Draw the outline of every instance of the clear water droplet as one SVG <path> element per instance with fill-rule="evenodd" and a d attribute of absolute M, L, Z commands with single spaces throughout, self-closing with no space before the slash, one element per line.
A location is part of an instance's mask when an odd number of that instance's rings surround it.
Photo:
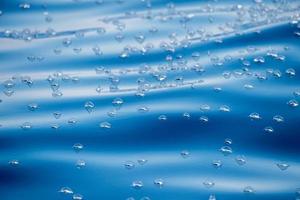
<path fill-rule="evenodd" d="M 133 181 L 131 185 L 132 188 L 136 189 L 140 189 L 144 186 L 142 181 L 136 180 L 137 181 Z"/>
<path fill-rule="evenodd" d="M 251 120 L 257 120 L 262 119 L 259 113 L 254 112 L 250 114 L 249 117 Z"/>
<path fill-rule="evenodd" d="M 274 129 L 270 126 L 268 126 L 264 128 L 264 131 L 267 133 L 273 133 L 274 131 Z"/>
<path fill-rule="evenodd" d="M 299 105 L 298 101 L 294 99 L 290 100 L 286 103 L 291 107 L 298 107 Z"/>
<path fill-rule="evenodd" d="M 32 127 L 31 123 L 27 122 L 25 122 L 21 125 L 21 129 L 25 131 L 30 130 Z"/>
<path fill-rule="evenodd" d="M 254 189 L 250 186 L 246 186 L 243 190 L 244 193 L 247 194 L 253 194 L 254 193 Z"/>
<path fill-rule="evenodd" d="M 160 188 L 162 188 L 164 185 L 164 180 L 160 178 L 159 179 L 155 179 L 153 183 L 155 183 L 153 184 Z"/>
<path fill-rule="evenodd" d="M 217 169 L 222 167 L 223 164 L 221 160 L 215 160 L 212 162 L 212 166 Z"/>
<path fill-rule="evenodd" d="M 132 161 L 126 161 L 124 165 L 125 168 L 131 170 L 129 169 L 133 169 L 135 167 L 135 163 Z"/>
<path fill-rule="evenodd" d="M 86 166 L 86 162 L 85 161 L 80 159 L 79 161 L 78 159 L 75 165 L 77 169 L 81 169 L 85 167 Z"/>
<path fill-rule="evenodd" d="M 233 152 L 231 147 L 227 146 L 224 146 L 220 148 L 220 152 L 225 156 L 227 156 L 231 154 L 233 153 L 231 152 Z"/>
<path fill-rule="evenodd" d="M 184 151 L 181 151 L 180 155 L 182 156 L 180 157 L 187 158 L 190 156 L 190 152 L 186 150 L 182 150 Z"/>
<path fill-rule="evenodd" d="M 83 195 L 79 194 L 74 194 L 72 197 L 73 200 L 83 200 Z"/>
<path fill-rule="evenodd" d="M 75 152 L 79 152 L 83 150 L 84 147 L 85 146 L 80 143 L 75 143 L 72 148 L 73 148 Z"/>
<path fill-rule="evenodd" d="M 245 156 L 241 155 L 238 155 L 235 159 L 236 163 L 241 166 L 246 164 L 246 160 Z"/>
<path fill-rule="evenodd" d="M 284 117 L 283 117 L 280 115 L 275 115 L 273 118 L 274 121 L 278 123 L 280 123 L 284 122 Z"/>
<path fill-rule="evenodd" d="M 87 101 L 84 105 L 84 106 L 88 113 L 90 113 L 94 110 L 95 106 L 93 102 L 91 101 Z"/>
<path fill-rule="evenodd" d="M 73 194 L 73 190 L 71 188 L 67 187 L 62 187 L 59 191 L 59 193 L 66 194 Z"/>
<path fill-rule="evenodd" d="M 207 189 L 208 187 L 208 189 L 213 187 L 215 184 L 212 180 L 207 180 L 203 182 L 203 184 Z"/>
<path fill-rule="evenodd" d="M 106 129 L 110 129 L 111 128 L 111 124 L 108 122 L 101 122 L 100 125 L 101 128 Z"/>
<path fill-rule="evenodd" d="M 279 169 L 283 171 L 288 169 L 290 166 L 289 164 L 282 162 L 280 163 L 278 163 L 276 164 Z"/>

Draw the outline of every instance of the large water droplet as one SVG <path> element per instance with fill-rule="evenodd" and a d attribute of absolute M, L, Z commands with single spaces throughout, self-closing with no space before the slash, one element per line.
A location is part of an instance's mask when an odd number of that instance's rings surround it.
<path fill-rule="evenodd" d="M 95 106 L 93 102 L 91 101 L 87 101 L 84 105 L 84 106 L 88 113 L 90 113 L 94 110 Z"/>

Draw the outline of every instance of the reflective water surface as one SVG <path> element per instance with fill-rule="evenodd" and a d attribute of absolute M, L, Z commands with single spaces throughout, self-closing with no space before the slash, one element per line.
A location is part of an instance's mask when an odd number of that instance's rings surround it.
<path fill-rule="evenodd" d="M 52 0 L 45 1 L 33 0 L 1 0 L 0 5 L 0 191 L 0 200 L 62 200 L 66 199 L 81 200 L 109 199 L 114 200 L 194 200 L 198 199 L 219 200 L 248 199 L 277 200 L 300 199 L 300 110 L 299 106 L 300 96 L 300 0 L 247 0 L 243 1 L 223 0 L 174 0 L 170 1 L 156 0 Z"/>

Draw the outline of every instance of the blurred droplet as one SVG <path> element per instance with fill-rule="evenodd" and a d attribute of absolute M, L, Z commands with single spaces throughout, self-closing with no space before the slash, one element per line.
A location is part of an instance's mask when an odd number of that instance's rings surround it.
<path fill-rule="evenodd" d="M 101 128 L 106 129 L 110 129 L 111 128 L 111 124 L 108 122 L 101 122 L 100 125 Z"/>
<path fill-rule="evenodd" d="M 131 185 L 131 187 L 133 187 L 135 189 L 141 189 L 143 186 L 143 182 L 138 180 L 134 181 L 133 181 Z"/>
<path fill-rule="evenodd" d="M 164 182 L 163 179 L 158 178 L 160 179 L 155 179 L 154 181 L 154 185 L 155 185 L 160 188 L 162 188 L 164 186 Z"/>
<path fill-rule="evenodd" d="M 232 154 L 232 148 L 228 146 L 224 146 L 220 148 L 220 152 L 225 156 L 227 156 L 231 154 Z"/>
<path fill-rule="evenodd" d="M 235 159 L 236 163 L 241 166 L 246 164 L 246 160 L 245 156 L 241 155 L 238 155 Z"/>
<path fill-rule="evenodd" d="M 95 106 L 93 102 L 91 101 L 87 101 L 84 105 L 84 106 L 88 113 L 90 113 L 94 110 Z"/>
<path fill-rule="evenodd" d="M 188 158 L 190 156 L 190 152 L 186 150 L 182 150 L 184 151 L 181 151 L 180 155 L 184 158 Z"/>
<path fill-rule="evenodd" d="M 75 165 L 77 169 L 81 169 L 85 167 L 86 166 L 86 162 L 85 161 L 80 159 L 79 161 L 78 159 Z"/>
<path fill-rule="evenodd" d="M 32 126 L 31 123 L 27 122 L 26 122 L 21 125 L 21 129 L 26 130 L 24 131 L 29 130 L 33 127 Z"/>
<path fill-rule="evenodd" d="M 83 200 L 83 195 L 79 194 L 74 194 L 72 197 L 73 200 Z"/>
<path fill-rule="evenodd" d="M 291 166 L 289 164 L 285 163 L 278 163 L 276 164 L 279 169 L 283 171 L 289 168 Z"/>
<path fill-rule="evenodd" d="M 67 194 L 73 194 L 73 190 L 71 188 L 67 187 L 62 187 L 59 191 L 60 193 Z"/>
<path fill-rule="evenodd" d="M 126 169 L 133 169 L 135 167 L 135 163 L 131 161 L 126 161 L 124 165 Z"/>
<path fill-rule="evenodd" d="M 74 151 L 77 152 L 81 152 L 79 151 L 83 150 L 84 146 L 80 143 L 75 143 L 73 146 Z"/>

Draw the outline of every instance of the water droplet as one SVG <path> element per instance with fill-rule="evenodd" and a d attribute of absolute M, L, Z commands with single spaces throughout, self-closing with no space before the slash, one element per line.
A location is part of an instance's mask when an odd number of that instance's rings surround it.
<path fill-rule="evenodd" d="M 221 160 L 215 160 L 212 162 L 212 166 L 217 169 L 222 167 L 223 163 L 222 164 Z"/>
<path fill-rule="evenodd" d="M 198 119 L 202 122 L 208 122 L 209 121 L 208 117 L 204 116 L 202 116 Z"/>
<path fill-rule="evenodd" d="M 164 182 L 163 179 L 158 178 L 160 179 L 155 179 L 154 181 L 154 185 L 155 185 L 160 188 L 162 188 L 164 186 Z"/>
<path fill-rule="evenodd" d="M 100 125 L 101 128 L 106 129 L 110 129 L 111 128 L 111 124 L 108 122 L 101 122 Z"/>
<path fill-rule="evenodd" d="M 250 114 L 249 117 L 251 120 L 257 120 L 261 119 L 261 117 L 259 113 L 254 112 Z"/>
<path fill-rule="evenodd" d="M 53 115 L 55 119 L 59 119 L 60 118 L 62 114 L 59 112 L 54 112 Z"/>
<path fill-rule="evenodd" d="M 91 101 L 87 101 L 84 106 L 88 113 L 90 113 L 94 110 L 95 106 L 93 102 Z"/>
<path fill-rule="evenodd" d="M 144 165 L 149 161 L 146 159 L 138 159 L 137 161 L 140 165 Z"/>
<path fill-rule="evenodd" d="M 184 151 L 181 151 L 180 155 L 184 158 L 188 158 L 190 156 L 190 152 L 186 150 L 182 150 Z"/>
<path fill-rule="evenodd" d="M 9 165 L 14 166 L 18 166 L 20 164 L 18 160 L 11 160 L 7 163 L 9 163 Z"/>
<path fill-rule="evenodd" d="M 151 198 L 146 196 L 145 196 L 140 199 L 141 200 L 151 200 Z"/>
<path fill-rule="evenodd" d="M 79 194 L 74 194 L 72 198 L 74 200 L 83 200 L 83 195 Z"/>
<path fill-rule="evenodd" d="M 283 117 L 279 115 L 275 115 L 273 118 L 274 121 L 280 123 L 284 122 L 284 118 Z"/>
<path fill-rule="evenodd" d="M 72 40 L 68 38 L 65 38 L 65 40 L 64 38 L 62 42 L 63 46 L 68 47 L 72 44 Z"/>
<path fill-rule="evenodd" d="M 141 189 L 143 186 L 143 182 L 141 181 L 135 180 L 137 181 L 133 181 L 131 185 L 132 188 L 137 189 Z"/>
<path fill-rule="evenodd" d="M 208 199 L 209 200 L 216 200 L 216 196 L 211 194 Z"/>
<path fill-rule="evenodd" d="M 267 133 L 273 133 L 274 131 L 274 129 L 270 126 L 268 126 L 264 128 L 264 131 Z"/>
<path fill-rule="evenodd" d="M 214 182 L 210 180 L 207 180 L 203 182 L 203 184 L 207 189 L 208 187 L 208 189 L 213 187 L 215 184 Z"/>
<path fill-rule="evenodd" d="M 281 162 L 283 163 L 278 163 L 276 164 L 279 169 L 283 171 L 289 168 L 291 166 L 289 164 L 285 163 Z"/>
<path fill-rule="evenodd" d="M 72 148 L 73 148 L 75 152 L 81 152 L 79 151 L 83 150 L 84 146 L 80 143 L 75 143 Z"/>
<path fill-rule="evenodd" d="M 219 110 L 222 112 L 230 112 L 231 111 L 229 107 L 230 106 L 223 105 L 221 106 L 220 106 Z"/>
<path fill-rule="evenodd" d="M 71 188 L 67 187 L 62 187 L 59 191 L 59 193 L 68 194 L 73 194 L 73 190 Z"/>
<path fill-rule="evenodd" d="M 78 159 L 75 165 L 77 168 L 77 169 L 81 169 L 85 167 L 86 166 L 86 162 L 85 161 L 80 159 L 79 161 Z"/>
<path fill-rule="evenodd" d="M 295 76 L 296 74 L 295 70 L 292 68 L 290 68 L 286 70 L 286 74 L 291 77 Z"/>
<path fill-rule="evenodd" d="M 236 163 L 241 166 L 246 164 L 246 161 L 245 156 L 241 155 L 238 155 L 235 159 Z"/>
<path fill-rule="evenodd" d="M 165 115 L 160 115 L 158 118 L 158 120 L 162 121 L 166 121 L 167 120 L 167 116 Z"/>
<path fill-rule="evenodd" d="M 228 146 L 224 146 L 220 148 L 220 152 L 225 156 L 227 156 L 231 154 L 232 154 L 232 148 Z"/>
<path fill-rule="evenodd" d="M 19 8 L 26 10 L 26 9 L 30 9 L 31 7 L 32 6 L 28 3 L 21 3 L 20 5 L 19 3 Z"/>
<path fill-rule="evenodd" d="M 33 127 L 32 126 L 31 123 L 27 122 L 26 122 L 21 125 L 21 129 L 26 130 L 24 131 L 29 130 Z"/>
<path fill-rule="evenodd" d="M 184 118 L 189 119 L 191 117 L 189 113 L 188 112 L 184 112 L 183 115 Z"/>
<path fill-rule="evenodd" d="M 135 40 L 139 43 L 143 43 L 145 39 L 145 36 L 141 34 L 139 34 L 135 36 Z"/>
<path fill-rule="evenodd" d="M 129 170 L 134 168 L 135 167 L 135 163 L 131 161 L 126 161 L 124 165 L 126 169 L 130 169 Z"/>
<path fill-rule="evenodd" d="M 33 111 L 37 110 L 39 107 L 37 103 L 30 103 L 32 104 L 28 104 L 27 108 L 28 106 L 28 110 Z"/>
<path fill-rule="evenodd" d="M 298 101 L 294 99 L 290 100 L 286 103 L 291 107 L 298 107 L 299 105 Z"/>
<path fill-rule="evenodd" d="M 117 108 L 119 109 L 123 104 L 124 103 L 123 99 L 119 98 L 116 98 L 112 101 L 112 105 Z"/>
<path fill-rule="evenodd" d="M 243 190 L 244 193 L 246 194 L 250 194 L 254 193 L 254 189 L 250 186 L 246 186 Z"/>
<path fill-rule="evenodd" d="M 139 108 L 138 106 L 138 110 L 137 108 L 138 112 L 143 113 L 145 113 L 149 111 L 149 108 L 146 106 L 140 106 Z"/>
<path fill-rule="evenodd" d="M 68 120 L 68 124 L 73 125 L 75 125 L 77 122 L 78 121 L 74 118 L 72 118 Z"/>
<path fill-rule="evenodd" d="M 224 142 L 224 144 L 229 145 L 231 145 L 233 143 L 232 139 L 228 138 L 226 138 Z"/>

